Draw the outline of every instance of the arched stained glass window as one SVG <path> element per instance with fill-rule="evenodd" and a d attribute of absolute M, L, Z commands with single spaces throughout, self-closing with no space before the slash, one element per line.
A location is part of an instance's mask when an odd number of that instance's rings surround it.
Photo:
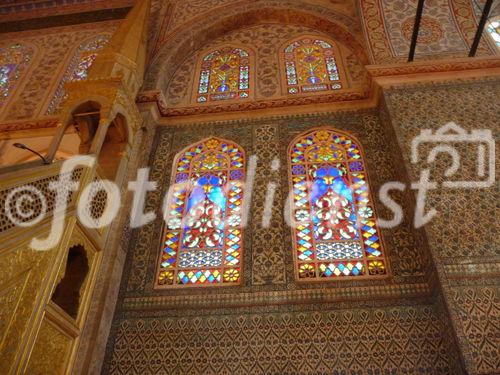
<path fill-rule="evenodd" d="M 0 106 L 4 104 L 8 97 L 12 92 L 16 84 L 27 70 L 32 60 L 34 54 L 34 50 L 32 47 L 25 45 L 16 43 L 5 47 L 0 47 Z"/>
<path fill-rule="evenodd" d="M 372 199 L 368 187 L 368 182 L 361 149 L 351 137 L 338 131 L 329 129 L 321 129 L 308 132 L 296 138 L 289 147 L 289 174 L 293 197 L 291 204 L 292 223 L 297 275 L 299 279 L 314 280 L 344 278 L 357 278 L 365 276 L 384 276 L 387 271 L 380 235 L 375 222 L 376 217 Z"/>
<path fill-rule="evenodd" d="M 242 223 L 243 183 L 245 172 L 245 158 L 244 151 L 234 143 L 216 138 L 210 138 L 187 148 L 178 155 L 174 164 L 174 172 L 166 208 L 167 212 L 157 282 L 158 286 L 187 285 L 230 285 L 239 284 L 241 277 L 241 261 L 243 233 Z"/>
<path fill-rule="evenodd" d="M 108 43 L 110 36 L 105 34 L 103 35 L 99 35 L 91 40 L 81 44 L 72 58 L 58 86 L 55 94 L 51 101 L 47 110 L 47 114 L 57 113 L 62 102 L 66 99 L 67 95 L 64 89 L 64 83 L 71 81 L 76 81 L 85 80 L 87 77 L 89 69 L 97 56 L 98 51 L 101 49 Z"/>
<path fill-rule="evenodd" d="M 249 97 L 250 93 L 250 56 L 248 51 L 240 48 L 226 47 L 213 51 L 203 57 L 201 64 L 200 76 L 198 84 L 197 97 L 197 102 L 202 103 L 211 101 L 215 101 L 237 99 L 245 99 Z"/>
<path fill-rule="evenodd" d="M 307 37 L 293 42 L 286 47 L 284 53 L 284 58 L 287 87 L 287 92 L 291 94 L 306 93 L 331 90 L 337 90 L 342 88 L 341 80 L 334 54 L 334 46 L 330 43 L 323 40 L 311 37 Z"/>

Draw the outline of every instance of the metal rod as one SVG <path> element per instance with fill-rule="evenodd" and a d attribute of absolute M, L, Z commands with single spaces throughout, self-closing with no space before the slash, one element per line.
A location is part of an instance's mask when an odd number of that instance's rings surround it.
<path fill-rule="evenodd" d="M 80 113 L 74 114 L 73 117 L 79 117 L 89 115 L 99 114 L 101 112 L 99 111 L 93 111 L 95 112 L 90 112 Z"/>
<path fill-rule="evenodd" d="M 43 164 L 50 164 L 50 162 L 45 159 L 41 154 L 34 150 L 30 148 L 23 144 L 19 143 L 14 143 L 13 145 L 14 147 L 30 151 L 31 152 L 36 155 L 42 160 Z"/>
<path fill-rule="evenodd" d="M 419 0 L 417 7 L 417 10 L 414 25 L 409 54 L 408 61 L 408 62 L 412 62 L 414 59 L 417 41 L 420 27 L 423 10 L 425 0 Z"/>
<path fill-rule="evenodd" d="M 473 57 L 475 56 L 486 24 L 491 8 L 493 1 L 494 0 L 487 0 L 483 9 L 482 15 L 476 32 L 474 40 L 469 53 L 469 57 Z"/>

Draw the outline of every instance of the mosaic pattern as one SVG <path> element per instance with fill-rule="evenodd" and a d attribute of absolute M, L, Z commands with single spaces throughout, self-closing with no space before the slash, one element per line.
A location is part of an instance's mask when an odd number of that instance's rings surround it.
<path fill-rule="evenodd" d="M 332 46 L 331 44 L 319 39 L 303 38 L 292 43 L 285 48 L 285 66 L 287 85 L 287 90 L 289 94 L 304 93 L 331 90 L 337 90 L 342 88 Z"/>
<path fill-rule="evenodd" d="M 87 79 L 89 69 L 97 56 L 97 52 L 103 48 L 108 43 L 110 36 L 106 34 L 99 35 L 91 40 L 81 44 L 72 58 L 68 67 L 58 86 L 57 90 L 48 107 L 46 114 L 52 114 L 57 113 L 62 102 L 67 98 L 67 94 L 64 88 L 64 83 L 72 81 L 79 81 Z"/>
<path fill-rule="evenodd" d="M 391 278 L 353 281 L 335 284 L 335 288 L 326 288 L 324 283 L 295 283 L 291 236 L 283 216 L 283 203 L 286 197 L 288 170 L 284 165 L 288 140 L 315 126 L 327 123 L 340 123 L 345 130 L 354 132 L 370 157 L 364 162 L 352 162 L 352 169 L 359 173 L 363 167 L 369 168 L 373 192 L 383 181 L 400 179 L 394 144 L 374 111 L 321 116 L 291 117 L 222 124 L 203 123 L 159 130 L 150 163 L 153 179 L 165 185 L 165 175 L 170 177 L 173 155 L 185 146 L 212 135 L 240 142 L 247 153 L 259 156 L 252 199 L 251 222 L 246 232 L 244 269 L 240 288 L 195 288 L 181 287 L 176 290 L 151 290 L 156 275 L 154 265 L 157 256 L 160 222 L 138 230 L 129 247 L 129 261 L 122 280 L 123 299 L 119 305 L 109 342 L 104 374 L 152 373 L 255 374 L 320 374 L 343 373 L 370 374 L 399 373 L 460 374 L 459 361 L 454 354 L 454 340 L 445 334 L 446 317 L 437 314 L 432 306 L 422 308 L 414 288 L 421 279 L 422 270 L 432 270 L 424 260 L 426 256 L 425 239 L 418 236 L 411 224 L 384 231 L 385 253 L 391 255 Z M 272 181 L 278 185 L 270 228 L 262 228 L 261 223 L 267 184 Z M 146 203 L 146 211 L 160 207 L 163 193 L 152 192 Z M 281 168 L 276 173 L 270 168 L 276 154 L 282 159 Z M 376 213 L 385 218 L 390 217 L 379 205 Z M 359 308 L 368 305 L 381 304 L 380 308 Z M 414 306 L 403 305 L 410 299 L 415 302 Z"/>
<path fill-rule="evenodd" d="M 498 285 L 494 286 L 484 286 L 480 287 L 472 286 L 460 286 L 451 288 L 450 298 L 457 311 L 457 319 L 463 332 L 462 336 L 463 344 L 467 351 L 472 355 L 473 361 L 470 362 L 471 369 L 470 373 L 483 374 L 499 373 L 500 368 L 499 337 L 498 339 L 499 328 L 498 323 L 500 307 L 500 297 Z"/>
<path fill-rule="evenodd" d="M 244 99 L 249 97 L 250 87 L 250 66 L 249 53 L 243 49 L 227 47 L 209 53 L 203 58 L 198 86 L 197 102 L 202 103 L 211 101 L 215 101 L 237 99 Z"/>
<path fill-rule="evenodd" d="M 285 240 L 286 226 L 283 219 L 284 205 L 286 195 L 286 184 L 282 183 L 280 174 L 284 167 L 273 172 L 272 166 L 276 161 L 276 150 L 281 148 L 281 136 L 279 132 L 280 124 L 275 123 L 271 124 L 264 123 L 253 126 L 254 151 L 258 158 L 252 198 L 251 245 L 251 285 L 280 284 L 285 284 L 287 280 L 287 274 L 291 275 L 294 271 L 288 272 L 286 265 L 286 257 L 289 251 L 289 242 Z M 268 183 L 275 182 L 276 188 L 271 213 L 272 221 L 270 227 L 263 227 L 262 220 L 264 214 Z"/>
<path fill-rule="evenodd" d="M 117 332 L 112 343 L 112 351 L 102 373 L 115 375 L 136 374 L 204 374 L 300 375 L 341 374 L 371 375 L 376 374 L 462 374 L 450 347 L 441 318 L 432 306 L 400 307 L 393 308 L 332 310 L 325 311 L 325 307 L 312 311 L 272 313 L 264 312 L 248 314 L 217 314 L 196 317 L 124 318 L 116 322 Z"/>
<path fill-rule="evenodd" d="M 299 279 L 371 276 L 381 276 L 387 273 L 379 234 L 375 222 L 376 218 L 368 186 L 361 149 L 351 138 L 337 131 L 325 129 L 310 132 L 298 137 L 291 145 L 289 157 L 290 167 L 290 178 L 293 191 L 292 218 L 295 227 L 293 232 L 296 254 Z"/>
<path fill-rule="evenodd" d="M 6 47 L 0 48 L 0 105 L 3 105 L 7 98 L 12 92 L 18 82 L 29 66 L 34 54 L 33 48 L 22 44 L 13 44 Z"/>
<path fill-rule="evenodd" d="M 498 314 L 500 304 L 498 293 L 498 277 L 482 274 L 478 271 L 486 265 L 499 264 L 498 230 L 495 225 L 484 225 L 491 221 L 492 211 L 498 210 L 493 202 L 498 202 L 499 191 L 497 183 L 489 188 L 464 190 L 452 189 L 428 192 L 426 202 L 426 209 L 432 207 L 439 213 L 425 228 L 430 247 L 442 279 L 442 285 L 468 373 L 481 374 L 500 373 L 500 354 L 497 349 L 498 345 Z M 386 93 L 387 103 L 400 144 L 407 145 L 403 152 L 413 182 L 418 180 L 423 163 L 412 164 L 410 160 L 410 141 L 424 129 L 436 130 L 452 118 L 468 133 L 478 129 L 498 129 L 498 121 L 495 106 L 491 106 L 491 97 L 497 98 L 499 81 L 495 80 L 471 83 L 433 85 L 432 89 L 417 87 L 390 90 Z M 451 177 L 446 177 L 445 172 L 449 167 L 449 161 L 444 157 L 438 158 L 432 166 L 432 179 L 440 186 L 445 181 L 455 180 L 458 175 L 462 180 L 477 180 L 477 156 L 469 145 L 456 142 L 450 144 L 460 155 L 460 169 Z M 442 271 L 443 265 L 457 269 L 452 276 Z M 420 149 L 421 155 L 427 155 L 434 145 Z M 472 278 L 467 269 L 475 269 Z"/>
<path fill-rule="evenodd" d="M 157 282 L 161 286 L 174 285 L 224 284 L 239 283 L 243 233 L 241 214 L 243 195 L 243 183 L 245 163 L 243 150 L 235 144 L 215 138 L 211 138 L 191 146 L 179 154 L 175 166 L 175 171 L 166 208 L 167 212 L 165 232 Z"/>

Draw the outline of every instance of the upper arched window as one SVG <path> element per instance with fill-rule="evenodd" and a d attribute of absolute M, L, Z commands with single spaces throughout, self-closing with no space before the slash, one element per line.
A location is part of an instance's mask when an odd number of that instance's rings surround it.
<path fill-rule="evenodd" d="M 110 36 L 106 34 L 103 34 L 83 43 L 79 46 L 71 59 L 69 64 L 63 76 L 60 81 L 56 91 L 51 101 L 47 110 L 47 114 L 51 114 L 57 112 L 62 102 L 66 99 L 67 95 L 64 89 L 64 83 L 71 81 L 78 81 L 86 79 L 88 74 L 89 69 L 97 56 L 97 52 L 103 48 L 108 43 Z"/>
<path fill-rule="evenodd" d="M 203 56 L 200 67 L 199 80 L 197 84 L 196 99 L 197 103 L 203 103 L 213 101 L 241 99 L 250 98 L 251 82 L 250 78 L 251 60 L 250 52 L 245 49 L 227 46 L 213 51 Z"/>
<path fill-rule="evenodd" d="M 0 106 L 3 105 L 7 98 L 12 92 L 15 87 L 16 83 L 18 83 L 26 72 L 33 58 L 34 50 L 32 47 L 26 45 L 15 43 L 17 44 L 12 44 L 5 47 L 0 47 Z"/>
<path fill-rule="evenodd" d="M 338 54 L 336 47 L 331 43 L 321 39 L 307 36 L 294 41 L 288 44 L 284 50 L 284 67 L 286 75 L 286 91 L 290 94 L 306 93 L 333 90 L 340 90 L 343 86 L 335 55 Z"/>
<path fill-rule="evenodd" d="M 241 279 L 241 261 L 243 234 L 242 220 L 243 182 L 245 171 L 245 156 L 243 150 L 235 143 L 215 138 L 211 138 L 190 146 L 177 155 L 174 165 L 174 170 L 166 206 L 166 221 L 159 266 L 157 284 L 161 286 L 190 285 L 237 285 Z"/>
<path fill-rule="evenodd" d="M 351 137 L 336 130 L 326 128 L 308 132 L 296 138 L 289 148 L 289 176 L 293 196 L 291 200 L 292 227 L 295 249 L 295 260 L 297 277 L 301 280 L 319 280 L 381 276 L 388 274 L 379 232 L 376 223 L 375 211 L 369 190 L 365 165 L 360 147 Z"/>

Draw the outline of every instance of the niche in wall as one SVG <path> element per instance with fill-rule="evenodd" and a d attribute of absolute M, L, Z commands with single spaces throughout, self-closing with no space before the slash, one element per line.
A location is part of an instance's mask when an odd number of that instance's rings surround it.
<path fill-rule="evenodd" d="M 81 289 L 89 270 L 88 260 L 85 249 L 82 245 L 75 245 L 69 249 L 64 276 L 57 286 L 52 296 L 52 301 L 62 309 L 70 316 L 75 319 L 77 318 L 79 309 Z"/>

